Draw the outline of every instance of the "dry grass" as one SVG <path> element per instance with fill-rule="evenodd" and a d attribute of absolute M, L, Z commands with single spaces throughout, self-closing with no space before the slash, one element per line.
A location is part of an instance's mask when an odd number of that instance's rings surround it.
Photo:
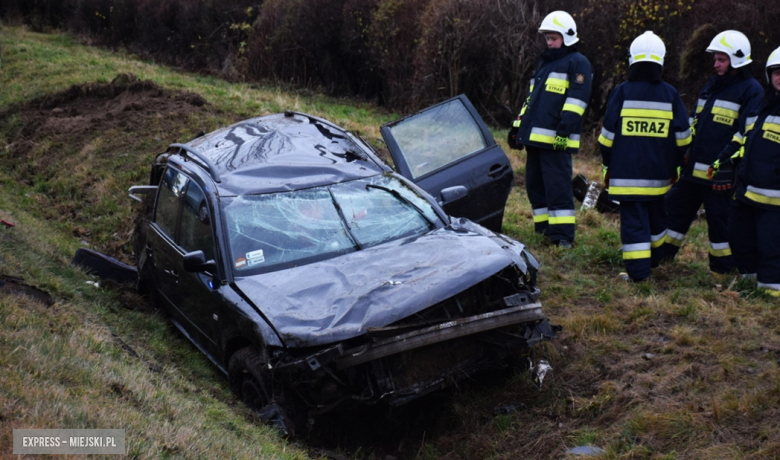
<path fill-rule="evenodd" d="M 590 211 L 578 213 L 577 243 L 570 252 L 547 246 L 533 231 L 530 209 L 522 184 L 524 153 L 507 149 L 518 181 L 507 206 L 504 231 L 528 245 L 541 262 L 540 283 L 545 314 L 564 327 L 558 339 L 537 348 L 536 354 L 550 359 L 555 369 L 539 393 L 523 372 L 485 387 L 465 386 L 437 408 L 435 421 L 419 429 L 409 423 L 391 449 L 357 440 L 346 451 L 347 458 L 385 458 L 385 451 L 398 458 L 541 458 L 562 459 L 567 448 L 587 444 L 604 447 L 606 459 L 780 459 L 780 323 L 777 300 L 758 293 L 751 281 L 711 275 L 706 263 L 706 222 L 695 222 L 676 262 L 656 269 L 650 282 L 629 285 L 615 279 L 622 269 L 618 217 Z M 77 185 L 92 172 L 77 161 L 71 164 L 71 183 L 60 177 L 32 185 L 20 181 L 26 166 L 0 172 L 0 217 L 17 222 L 15 229 L 0 228 L 0 266 L 4 273 L 20 276 L 53 294 L 58 301 L 51 309 L 18 297 L 0 297 L 0 452 L 9 452 L 12 427 L 126 427 L 136 457 L 303 458 L 307 454 L 279 439 L 272 431 L 249 422 L 245 411 L 229 395 L 223 378 L 191 347 L 171 333 L 162 319 L 142 307 L 139 299 L 112 289 L 97 290 L 84 284 L 88 278 L 68 265 L 81 239 L 112 239 L 117 227 L 131 228 L 129 213 L 122 214 L 125 184 L 147 173 L 147 162 L 162 142 L 144 133 L 116 131 L 67 148 L 71 155 L 94 159 L 92 185 L 83 192 Z M 0 91 L 0 109 L 77 83 L 97 81 L 96 67 L 112 74 L 130 70 L 167 88 L 182 88 L 201 94 L 212 106 L 207 116 L 184 120 L 173 137 L 197 131 L 194 121 L 216 122 L 290 108 L 306 111 L 344 125 L 376 143 L 377 127 L 392 116 L 348 101 L 242 86 L 181 74 L 97 50 L 84 50 L 98 65 L 80 70 L 69 56 L 83 49 L 65 39 L 13 30 L 0 30 L 0 51 L 4 52 L 0 76 L 10 84 Z M 587 145 L 574 161 L 575 170 L 596 181 L 600 176 L 600 160 Z M 87 194 L 79 198 L 102 206 L 114 199 L 114 224 L 62 191 Z M 0 160 L 10 151 L 6 140 L 23 123 L 10 117 L 0 123 Z M 57 146 L 39 138 L 26 161 L 33 166 Z M 39 67 L 28 63 L 45 58 L 53 81 L 37 83 Z M 110 150 L 137 153 L 134 158 L 100 163 Z M 74 211 L 72 215 L 55 219 L 50 211 L 58 206 Z M 510 404 L 519 408 L 514 412 L 494 414 L 495 407 Z M 495 137 L 503 144 L 506 131 L 495 131 Z"/>

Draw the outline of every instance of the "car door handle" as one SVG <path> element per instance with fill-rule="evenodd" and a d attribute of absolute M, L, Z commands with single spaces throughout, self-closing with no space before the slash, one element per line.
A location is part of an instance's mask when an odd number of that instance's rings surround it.
<path fill-rule="evenodd" d="M 172 270 L 163 270 L 164 273 L 173 277 L 177 279 L 179 278 L 178 272 L 176 270 L 170 269 Z"/>
<path fill-rule="evenodd" d="M 504 174 L 509 167 L 508 165 L 504 164 L 505 165 L 495 164 L 497 165 L 493 165 L 488 173 L 488 176 L 495 178 L 500 176 Z"/>

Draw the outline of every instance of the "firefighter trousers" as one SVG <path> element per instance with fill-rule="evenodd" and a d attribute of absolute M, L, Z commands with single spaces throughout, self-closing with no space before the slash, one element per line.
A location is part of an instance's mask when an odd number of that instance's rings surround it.
<path fill-rule="evenodd" d="M 668 229 L 662 251 L 665 259 L 672 259 L 677 254 L 692 223 L 696 219 L 698 210 L 703 203 L 708 226 L 709 248 L 709 262 L 710 270 L 717 273 L 729 273 L 735 268 L 728 240 L 728 221 L 730 202 L 728 195 L 716 193 L 712 190 L 711 185 L 701 184 L 685 181 L 678 181 L 666 195 L 666 205 L 668 217 Z"/>
<path fill-rule="evenodd" d="M 563 240 L 574 242 L 575 234 L 575 213 L 572 183 L 573 167 L 571 154 L 563 152 L 526 146 L 527 159 L 525 176 L 527 193 L 533 210 L 534 226 L 536 233 L 544 234 L 553 243 Z"/>
<path fill-rule="evenodd" d="M 623 258 L 628 276 L 635 281 L 640 281 L 649 277 L 651 273 L 651 268 L 658 266 L 662 256 L 661 249 L 667 227 L 667 217 L 663 198 L 649 201 L 620 201 L 620 230 Z"/>
<path fill-rule="evenodd" d="M 729 234 L 729 240 L 733 253 L 735 264 L 740 273 L 748 275 L 757 274 L 758 287 L 766 290 L 774 295 L 780 295 L 780 237 L 780 210 L 776 211 L 761 208 L 739 201 L 733 200 L 730 207 Z"/>

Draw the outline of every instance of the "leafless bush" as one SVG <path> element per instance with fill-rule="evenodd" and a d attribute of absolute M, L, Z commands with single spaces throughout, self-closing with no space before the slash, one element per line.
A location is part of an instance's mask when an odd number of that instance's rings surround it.
<path fill-rule="evenodd" d="M 520 2 L 509 0 L 433 0 L 421 20 L 422 26 L 419 50 L 415 57 L 415 101 L 426 104 L 462 93 L 467 94 L 477 107 L 495 123 L 504 124 L 516 114 L 522 103 L 528 79 L 533 71 L 541 46 L 537 30 L 542 16 L 536 1 Z"/>

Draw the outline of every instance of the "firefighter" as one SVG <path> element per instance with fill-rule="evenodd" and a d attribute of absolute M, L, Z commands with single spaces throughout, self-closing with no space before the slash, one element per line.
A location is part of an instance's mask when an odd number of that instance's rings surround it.
<path fill-rule="evenodd" d="M 676 89 L 661 79 L 666 48 L 662 40 L 650 30 L 635 39 L 630 46 L 628 79 L 614 90 L 609 99 L 600 136 L 598 140 L 603 160 L 604 182 L 609 191 L 610 198 L 620 202 L 620 232 L 626 273 L 620 273 L 623 280 L 642 281 L 650 276 L 652 267 L 657 265 L 661 256 L 659 249 L 663 243 L 667 225 L 664 197 L 677 177 L 677 167 L 681 165 L 686 150 L 692 139 L 686 108 Z"/>
<path fill-rule="evenodd" d="M 745 35 L 735 30 L 728 30 L 717 34 L 705 51 L 713 53 L 715 74 L 710 77 L 700 93 L 696 108 L 691 113 L 691 124 L 694 136 L 680 179 L 666 196 L 669 225 L 662 251 L 665 259 L 672 259 L 677 253 L 692 222 L 703 203 L 708 225 L 709 247 L 709 267 L 712 272 L 722 274 L 731 272 L 734 267 L 727 232 L 729 205 L 728 197 L 713 192 L 712 181 L 707 175 L 708 168 L 720 155 L 729 156 L 738 150 L 741 142 L 739 127 L 743 123 L 747 109 L 762 97 L 763 91 L 760 84 L 753 78 L 751 68 L 751 49 L 749 41 Z"/>
<path fill-rule="evenodd" d="M 713 187 L 715 192 L 730 192 L 734 178 L 734 166 L 736 162 L 736 173 L 735 194 L 730 207 L 728 234 L 736 266 L 742 275 L 757 279 L 759 289 L 775 297 L 780 297 L 780 240 L 777 236 L 780 232 L 780 47 L 769 56 L 765 69 L 768 86 L 765 97 L 745 121 L 744 147 L 731 157 L 725 155 L 713 164 L 710 173 L 714 172 Z"/>
<path fill-rule="evenodd" d="M 573 168 L 571 155 L 579 150 L 582 119 L 590 97 L 592 77 L 591 63 L 574 46 L 579 40 L 574 19 L 565 11 L 555 11 L 545 17 L 539 29 L 544 36 L 548 47 L 539 58 L 535 72 L 529 84 L 528 95 L 518 116 L 509 132 L 509 146 L 514 149 L 526 149 L 526 185 L 528 197 L 532 206 L 535 231 L 544 235 L 551 243 L 563 248 L 570 248 L 575 239 L 575 212 L 572 185 Z"/>

